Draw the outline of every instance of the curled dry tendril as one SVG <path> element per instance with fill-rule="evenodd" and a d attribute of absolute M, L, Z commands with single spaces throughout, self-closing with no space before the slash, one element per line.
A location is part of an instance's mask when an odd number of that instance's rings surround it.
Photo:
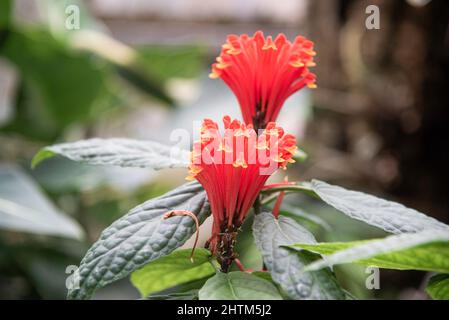
<path fill-rule="evenodd" d="M 194 263 L 194 253 L 198 242 L 199 236 L 199 221 L 196 215 L 193 213 L 189 211 L 183 210 L 175 210 L 167 212 L 163 215 L 163 219 L 165 220 L 171 218 L 175 216 L 188 216 L 194 220 L 196 227 L 196 235 L 194 243 L 190 257 L 191 262 Z"/>

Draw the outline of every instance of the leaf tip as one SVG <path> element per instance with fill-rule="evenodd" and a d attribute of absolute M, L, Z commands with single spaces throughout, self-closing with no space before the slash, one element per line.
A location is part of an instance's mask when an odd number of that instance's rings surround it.
<path fill-rule="evenodd" d="M 309 157 L 307 153 L 304 151 L 298 148 L 295 153 L 293 157 L 294 160 L 301 162 L 305 162 L 308 158 Z"/>
<path fill-rule="evenodd" d="M 56 155 L 54 152 L 46 148 L 42 148 L 44 149 L 39 150 L 33 158 L 31 162 L 31 169 L 35 169 L 42 161 L 48 158 L 50 158 Z"/>

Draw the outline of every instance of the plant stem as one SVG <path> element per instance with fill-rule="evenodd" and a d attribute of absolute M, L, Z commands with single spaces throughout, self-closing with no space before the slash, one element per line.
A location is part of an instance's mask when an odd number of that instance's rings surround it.
<path fill-rule="evenodd" d="M 319 199 L 319 197 L 313 190 L 313 189 L 307 186 L 299 184 L 295 184 L 297 185 L 288 185 L 276 187 L 271 188 L 262 190 L 261 194 L 267 195 L 271 195 L 272 193 L 283 192 L 281 191 L 294 192 L 299 192 L 304 193 L 312 197 Z"/>

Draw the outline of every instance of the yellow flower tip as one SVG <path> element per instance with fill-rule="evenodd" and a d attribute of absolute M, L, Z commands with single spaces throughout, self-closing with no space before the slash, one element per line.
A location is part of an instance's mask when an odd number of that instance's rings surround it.
<path fill-rule="evenodd" d="M 218 69 L 222 70 L 232 65 L 231 64 L 230 62 L 227 62 L 220 56 L 216 58 L 216 62 L 217 61 L 214 65 L 215 68 Z"/>
<path fill-rule="evenodd" d="M 300 60 L 291 62 L 290 61 L 290 65 L 296 68 L 300 68 L 305 66 L 303 62 Z"/>
<path fill-rule="evenodd" d="M 268 37 L 263 47 L 262 46 L 262 50 L 267 50 L 271 49 L 273 50 L 277 50 L 277 47 L 273 41 L 271 37 Z"/>
<path fill-rule="evenodd" d="M 226 143 L 220 142 L 220 144 L 217 151 L 225 151 L 223 152 L 228 153 L 232 152 L 232 150 Z"/>
<path fill-rule="evenodd" d="M 233 56 L 239 55 L 242 51 L 238 49 L 234 48 L 231 48 L 227 50 L 226 53 L 230 55 L 235 55 Z"/>
<path fill-rule="evenodd" d="M 310 84 L 308 84 L 307 87 L 311 89 L 316 89 L 317 87 L 318 86 L 314 83 Z"/>
<path fill-rule="evenodd" d="M 236 160 L 233 164 L 234 169 L 235 168 L 239 168 L 240 167 L 244 169 L 246 169 L 248 167 L 247 163 L 243 160 L 244 161 L 240 160 Z"/>
<path fill-rule="evenodd" d="M 277 49 L 277 48 L 274 44 L 274 43 L 270 45 L 263 45 L 265 46 L 261 49 L 265 51 L 266 51 L 270 49 L 274 50 L 275 52 Z"/>
<path fill-rule="evenodd" d="M 312 61 L 308 61 L 310 62 L 307 62 L 306 66 L 309 67 L 315 67 L 316 65 L 316 63 Z"/>
<path fill-rule="evenodd" d="M 235 132 L 234 136 L 237 137 L 243 136 L 249 138 L 250 136 L 250 130 L 246 129 L 239 129 Z"/>
<path fill-rule="evenodd" d="M 195 176 L 193 175 L 189 175 L 184 179 L 187 181 L 192 181 L 196 180 Z"/>
<path fill-rule="evenodd" d="M 243 151 L 239 156 L 233 163 L 233 167 L 236 168 L 240 168 L 238 167 L 244 168 L 244 169 L 248 167 L 248 165 L 245 161 Z"/>
<path fill-rule="evenodd" d="M 291 146 L 293 147 L 285 148 L 285 150 L 291 154 L 295 154 L 298 149 L 298 147 L 296 146 Z"/>
<path fill-rule="evenodd" d="M 223 70 L 224 69 L 228 68 L 231 64 L 227 63 L 219 62 L 221 63 L 216 64 L 216 68 L 219 69 Z"/>
<path fill-rule="evenodd" d="M 189 169 L 189 175 L 193 176 L 194 177 L 202 171 L 204 169 L 201 166 L 197 165 L 191 165 Z"/>
<path fill-rule="evenodd" d="M 288 161 L 288 163 L 292 164 L 297 163 L 295 162 L 297 161 L 292 158 L 291 157 Z"/>
<path fill-rule="evenodd" d="M 220 78 L 220 75 L 219 74 L 215 72 L 211 72 L 209 75 L 210 80 L 211 79 L 215 79 Z"/>
<path fill-rule="evenodd" d="M 266 142 L 264 143 L 258 143 L 256 147 L 257 150 L 269 150 L 269 147 L 267 143 Z"/>
<path fill-rule="evenodd" d="M 269 130 L 265 130 L 266 135 L 271 136 L 273 136 L 278 137 L 279 135 L 279 131 L 276 129 L 271 129 Z"/>
<path fill-rule="evenodd" d="M 309 51 L 305 51 L 306 54 L 313 57 L 314 56 L 318 55 L 317 54 L 316 52 L 312 50 L 307 50 Z"/>
<path fill-rule="evenodd" d="M 282 163 L 286 161 L 286 160 L 281 157 L 282 156 L 277 155 L 273 158 L 272 159 L 272 160 L 278 163 Z"/>
<path fill-rule="evenodd" d="M 202 130 L 200 134 L 201 134 L 200 138 L 202 142 L 204 142 L 209 143 L 209 142 L 217 137 L 217 130 L 216 130 L 213 128 L 208 128 L 204 130 Z"/>

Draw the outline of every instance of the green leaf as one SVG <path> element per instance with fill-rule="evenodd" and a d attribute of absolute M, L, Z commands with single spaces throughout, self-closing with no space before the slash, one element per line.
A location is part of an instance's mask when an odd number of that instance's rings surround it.
<path fill-rule="evenodd" d="M 156 142 L 150 141 L 143 141 L 119 138 L 111 139 L 96 139 L 82 140 L 71 143 L 64 143 L 46 147 L 40 150 L 35 156 L 32 161 L 32 167 L 34 167 L 44 160 L 57 155 L 63 156 L 74 161 L 96 165 L 106 165 L 126 167 L 130 167 L 151 168 L 155 170 L 178 167 L 188 167 L 189 152 L 175 147 L 166 146 Z"/>
<path fill-rule="evenodd" d="M 326 258 L 313 263 L 305 268 L 308 270 L 316 270 L 337 264 L 350 263 L 354 263 L 376 267 L 401 270 L 416 270 L 431 271 L 445 273 L 449 273 L 449 232 L 436 230 L 428 230 L 417 233 L 395 235 L 380 239 L 363 241 L 336 243 L 320 243 L 316 244 L 304 243 L 297 244 L 288 247 L 305 249 L 317 253 L 326 255 Z"/>
<path fill-rule="evenodd" d="M 205 283 L 210 277 L 210 275 L 204 278 L 179 285 L 154 293 L 147 297 L 145 299 L 154 300 L 198 300 L 198 296 L 199 290 L 203 287 Z"/>
<path fill-rule="evenodd" d="M 84 234 L 81 228 L 76 222 L 56 208 L 41 191 L 37 185 L 22 170 L 17 167 L 8 165 L 0 165 L 0 228 L 33 233 L 37 234 L 59 236 L 76 239 L 82 239 Z"/>
<path fill-rule="evenodd" d="M 176 46 L 168 45 L 152 45 L 138 48 L 139 58 L 139 62 L 144 70 L 150 74 L 152 74 L 158 79 L 165 81 L 175 78 L 192 78 L 200 76 L 201 73 L 204 67 L 204 57 L 207 52 L 206 48 L 198 45 L 182 45 Z"/>
<path fill-rule="evenodd" d="M 178 285 L 209 276 L 215 273 L 215 269 L 210 262 L 211 253 L 205 249 L 196 249 L 193 263 L 190 259 L 191 249 L 175 251 L 169 255 L 160 258 L 148 264 L 142 268 L 132 273 L 131 277 L 131 281 L 144 298 L 153 293 Z"/>
<path fill-rule="evenodd" d="M 293 156 L 293 158 L 295 161 L 302 162 L 306 161 L 308 158 L 308 154 L 304 151 L 298 148 Z"/>
<path fill-rule="evenodd" d="M 51 158 L 57 155 L 58 154 L 46 148 L 50 148 L 52 147 L 48 147 L 43 149 L 42 149 L 33 157 L 32 162 L 32 168 L 35 168 L 38 164 L 46 159 Z"/>
<path fill-rule="evenodd" d="M 196 46 L 156 46 L 148 46 L 136 49 L 136 59 L 130 63 L 120 65 L 119 71 L 122 76 L 137 87 L 155 97 L 172 105 L 174 100 L 166 93 L 163 85 L 173 78 L 192 78 L 200 75 L 204 67 L 203 62 L 204 51 L 202 47 Z"/>
<path fill-rule="evenodd" d="M 193 182 L 181 186 L 160 197 L 148 201 L 134 208 L 103 231 L 99 239 L 89 250 L 81 262 L 78 272 L 80 287 L 69 291 L 68 298 L 73 299 L 88 299 L 98 289 L 127 276 L 146 264 L 170 253 L 185 243 L 196 230 L 194 221 L 189 216 L 178 216 L 164 220 L 164 214 L 173 210 L 187 210 L 195 214 L 201 222 L 210 214 L 210 208 L 204 190 L 199 183 Z"/>
<path fill-rule="evenodd" d="M 202 300 L 282 300 L 282 298 L 275 286 L 268 281 L 251 274 L 242 272 L 231 272 L 229 273 L 218 273 L 207 281 L 203 287 L 199 292 L 199 299 Z"/>
<path fill-rule="evenodd" d="M 270 273 L 265 271 L 257 271 L 250 273 L 253 275 L 261 278 L 270 282 L 273 282 L 273 280 Z"/>
<path fill-rule="evenodd" d="M 128 170 L 124 169 L 115 170 L 115 168 L 90 166 L 91 165 L 77 163 L 65 158 L 59 157 L 55 157 L 49 159 L 45 165 L 35 168 L 31 173 L 33 176 L 44 189 L 52 194 L 57 195 L 67 193 L 79 192 L 81 190 L 84 192 L 89 192 L 102 187 L 110 186 L 115 187 L 114 183 L 117 176 L 116 173 L 122 174 L 127 179 L 129 179 Z M 108 171 L 112 169 L 112 182 L 109 178 Z"/>
<path fill-rule="evenodd" d="M 331 226 L 324 220 L 317 216 L 307 212 L 300 208 L 295 207 L 287 205 L 283 205 L 279 213 L 288 216 L 295 217 L 304 220 L 322 228 L 327 231 L 331 231 Z"/>
<path fill-rule="evenodd" d="M 173 106 L 174 101 L 166 91 L 164 81 L 169 74 L 160 75 L 147 68 L 145 56 L 140 52 L 112 38 L 108 35 L 94 30 L 84 30 L 69 34 L 74 34 L 70 42 L 74 49 L 90 52 L 100 57 L 112 65 L 119 75 L 135 87 L 152 97 L 158 99 L 169 106 Z M 172 63 L 172 65 L 176 65 L 176 56 L 171 59 L 167 57 Z M 182 65 L 181 69 L 186 67 L 186 65 Z M 176 66 L 171 67 L 176 68 Z"/>
<path fill-rule="evenodd" d="M 11 15 L 13 4 L 12 0 L 4 0 L 0 1 L 0 32 L 4 31 L 1 29 L 6 29 L 10 24 L 11 19 Z M 1 38 L 0 36 L 0 40 L 1 42 Z"/>
<path fill-rule="evenodd" d="M 257 246 L 261 252 L 268 270 L 270 270 L 273 281 L 279 284 L 291 298 L 300 300 L 311 299 L 317 300 L 338 299 L 345 299 L 344 293 L 339 286 L 332 272 L 328 269 L 321 270 L 317 272 L 306 273 L 302 271 L 304 266 L 316 260 L 319 256 L 306 251 L 299 252 L 281 246 L 293 243 L 298 241 L 309 243 L 316 243 L 315 239 L 311 233 L 302 227 L 290 218 L 281 216 L 277 220 L 270 212 L 263 212 L 255 217 L 253 228 L 253 232 Z"/>
<path fill-rule="evenodd" d="M 426 291 L 432 299 L 437 300 L 449 300 L 449 275 L 445 274 L 439 274 L 434 276 L 430 279 L 428 284 L 426 288 Z"/>
<path fill-rule="evenodd" d="M 117 68 L 118 73 L 135 86 L 151 96 L 171 105 L 173 101 L 167 94 L 163 84 L 163 78 L 153 72 L 147 72 L 146 67 L 144 57 L 139 51 L 120 42 L 104 32 L 104 28 L 101 22 L 96 20 L 89 10 L 87 4 L 82 0 L 50 0 L 39 3 L 42 12 L 48 12 L 48 17 L 43 21 L 52 34 L 57 37 L 67 39 L 70 46 L 75 51 L 84 51 L 95 55 L 103 60 L 102 63 L 107 62 Z M 81 13 L 79 15 L 80 21 L 78 30 L 68 30 L 65 25 L 67 19 L 66 8 L 70 5 L 76 5 Z M 183 61 L 179 61 L 175 61 L 171 60 L 174 68 L 191 67 L 188 65 L 182 65 Z M 165 59 L 170 62 L 170 55 Z M 156 58 L 153 63 L 157 64 L 158 62 Z"/>
<path fill-rule="evenodd" d="M 95 110 L 103 109 L 104 98 L 110 95 L 106 86 L 106 77 L 110 71 L 99 65 L 87 54 L 72 51 L 65 42 L 52 36 L 48 30 L 36 28 L 28 28 L 21 30 L 16 29 L 10 32 L 4 44 L 0 50 L 0 54 L 9 59 L 18 69 L 27 86 L 36 94 L 36 100 L 40 102 L 37 106 L 33 104 L 25 110 L 18 110 L 10 126 L 19 129 L 20 125 L 27 125 L 45 130 L 53 129 L 57 130 L 75 122 L 91 120 Z M 23 128 L 24 131 L 30 128 Z"/>
<path fill-rule="evenodd" d="M 59 300 L 64 298 L 67 292 L 66 281 L 70 275 L 65 270 L 74 271 L 67 266 L 73 266 L 77 264 L 80 256 L 85 248 L 85 244 L 81 242 L 76 242 L 70 239 L 65 239 L 61 238 L 55 239 L 40 239 L 33 237 L 19 241 L 11 241 L 1 242 L 7 238 L 3 236 L 0 240 L 0 269 L 8 275 L 21 275 L 26 277 L 26 283 L 32 286 L 33 290 L 38 294 L 39 299 Z M 6 270 L 14 270 L 11 273 Z M 2 284 L 2 289 L 5 288 Z"/>
<path fill-rule="evenodd" d="M 310 185 L 313 191 L 325 202 L 353 219 L 359 220 L 394 234 L 419 232 L 427 229 L 444 230 L 449 231 L 449 226 L 413 209 L 408 208 L 400 204 L 360 192 L 347 190 L 341 187 L 328 184 L 317 180 L 313 180 Z"/>

